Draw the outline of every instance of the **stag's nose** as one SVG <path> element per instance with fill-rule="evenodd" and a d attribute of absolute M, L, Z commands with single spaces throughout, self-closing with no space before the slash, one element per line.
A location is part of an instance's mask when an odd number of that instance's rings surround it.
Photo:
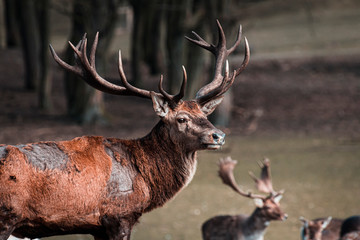
<path fill-rule="evenodd" d="M 213 141 L 218 144 L 224 144 L 225 140 L 225 133 L 223 133 L 223 132 L 219 130 L 219 131 L 212 134 Z"/>

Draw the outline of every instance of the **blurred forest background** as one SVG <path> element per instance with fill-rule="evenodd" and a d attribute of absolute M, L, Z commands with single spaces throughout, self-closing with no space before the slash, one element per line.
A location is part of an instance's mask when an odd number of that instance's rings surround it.
<path fill-rule="evenodd" d="M 59 68 L 51 57 L 48 45 L 51 44 L 59 55 L 69 63 L 75 59 L 67 41 L 77 44 L 85 32 L 91 44 L 96 32 L 100 33 L 96 62 L 98 72 L 108 80 L 118 83 L 117 52 L 121 48 L 126 75 L 133 85 L 156 90 L 160 74 L 164 74 L 166 87 L 171 92 L 177 92 L 182 76 L 181 64 L 187 68 L 189 81 L 186 98 L 191 99 L 199 88 L 211 79 L 213 56 L 188 42 L 183 36 L 191 36 L 193 30 L 209 42 L 216 42 L 217 34 L 215 19 L 219 19 L 227 36 L 228 46 L 233 43 L 240 24 L 251 48 L 250 64 L 238 78 L 220 108 L 211 116 L 211 120 L 228 134 L 226 146 L 221 151 L 200 153 L 198 171 L 193 182 L 172 201 L 163 208 L 142 216 L 131 239 L 200 239 L 200 226 L 207 218 L 219 214 L 250 214 L 254 207 L 249 200 L 238 197 L 222 184 L 216 175 L 218 158 L 227 155 L 239 160 L 238 175 L 239 183 L 252 189 L 251 181 L 247 176 L 247 170 L 255 170 L 257 161 L 266 155 L 273 161 L 274 188 L 286 189 L 283 206 L 290 216 L 285 223 L 271 223 L 265 239 L 299 239 L 300 215 L 309 218 L 329 216 L 342 217 L 360 213 L 358 204 L 360 197 L 360 2 L 356 0 L 287 1 L 283 0 L 146 0 L 0 0 L 0 133 L 0 143 L 11 144 L 50 140 L 64 140 L 83 135 L 99 135 L 130 138 L 145 135 L 158 120 L 153 112 L 150 101 L 102 94 L 88 86 L 81 80 Z M 243 40 L 238 50 L 229 60 L 232 69 L 242 62 L 243 54 Z M 91 239 L 87 236 L 73 236 L 68 239 Z"/>

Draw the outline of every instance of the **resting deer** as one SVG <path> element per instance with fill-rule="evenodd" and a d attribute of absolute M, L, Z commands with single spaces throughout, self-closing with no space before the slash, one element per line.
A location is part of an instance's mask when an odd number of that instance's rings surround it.
<path fill-rule="evenodd" d="M 130 239 L 131 230 L 142 214 L 162 206 L 190 182 L 196 170 L 197 150 L 218 149 L 223 145 L 225 134 L 210 123 L 206 118 L 221 101 L 225 92 L 230 88 L 236 78 L 245 68 L 249 61 L 249 47 L 245 38 L 245 56 L 241 66 L 230 73 L 227 58 L 239 44 L 241 39 L 241 27 L 239 31 L 235 43 L 230 49 L 226 49 L 226 39 L 221 25 L 218 21 L 219 40 L 217 45 L 209 44 L 195 33 L 195 39 L 186 38 L 214 54 L 216 59 L 215 74 L 211 82 L 200 89 L 195 99 L 187 101 L 182 100 L 187 80 L 185 68 L 183 68 L 183 81 L 179 94 L 171 95 L 162 88 L 162 76 L 159 82 L 159 92 L 144 90 L 131 85 L 127 80 L 123 69 L 120 51 L 118 67 L 122 86 L 111 83 L 98 74 L 95 67 L 95 54 L 98 41 L 97 33 L 88 58 L 87 53 L 87 39 L 85 35 L 77 46 L 70 44 L 76 55 L 75 65 L 70 65 L 60 59 L 50 45 L 50 49 L 55 60 L 62 68 L 83 78 L 89 85 L 103 92 L 119 95 L 127 95 L 150 99 L 154 109 L 160 120 L 148 135 L 138 139 L 128 140 L 95 136 L 79 137 L 69 141 L 31 143 L 22 145 L 0 145 L 0 240 L 6 239 L 12 234 L 17 237 L 33 238 L 69 234 L 91 234 L 97 239 Z M 226 64 L 225 74 L 221 72 Z"/>
<path fill-rule="evenodd" d="M 270 163 L 269 159 L 265 159 L 261 167 L 261 175 L 260 179 L 256 178 L 251 172 L 250 175 L 254 180 L 259 191 L 269 194 L 268 196 L 265 196 L 243 191 L 237 184 L 233 174 L 233 169 L 238 162 L 228 157 L 219 161 L 219 175 L 223 182 L 225 184 L 229 186 L 236 192 L 242 196 L 253 199 L 255 203 L 256 208 L 250 216 L 244 215 L 230 215 L 216 216 L 206 221 L 202 227 L 202 235 L 204 240 L 221 240 L 262 240 L 270 221 L 275 220 L 283 220 L 287 219 L 287 215 L 281 210 L 279 202 L 282 197 L 283 193 L 282 191 L 276 193 L 273 189 L 270 173 Z"/>
<path fill-rule="evenodd" d="M 345 219 L 341 226 L 340 235 L 340 240 L 360 240 L 360 215 L 355 215 Z"/>
<path fill-rule="evenodd" d="M 340 231 L 341 225 L 343 221 L 342 219 L 332 218 L 331 216 L 327 218 L 319 218 L 311 220 L 308 220 L 301 216 L 299 220 L 303 222 L 303 226 L 301 230 L 301 239 L 304 240 L 338 240 L 339 238 Z"/>

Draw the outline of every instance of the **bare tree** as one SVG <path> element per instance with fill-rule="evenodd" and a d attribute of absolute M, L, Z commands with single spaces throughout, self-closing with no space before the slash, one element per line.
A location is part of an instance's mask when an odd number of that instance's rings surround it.
<path fill-rule="evenodd" d="M 106 72 L 105 63 L 109 48 L 110 42 L 112 38 L 117 17 L 117 8 L 121 2 L 117 0 L 93 0 L 89 1 L 85 0 L 74 0 L 73 4 L 72 23 L 72 29 L 70 41 L 75 41 L 81 38 L 84 33 L 91 38 L 93 38 L 98 30 L 103 40 L 98 46 L 97 61 L 97 68 L 100 73 Z M 65 76 L 66 90 L 68 113 L 71 117 L 80 123 L 86 124 L 89 123 L 97 123 L 105 121 L 104 114 L 103 98 L 102 93 L 91 88 L 77 77 L 70 73 L 66 73 Z M 73 52 L 71 48 L 68 48 L 66 52 L 66 58 L 70 63 L 73 62 Z"/>
<path fill-rule="evenodd" d="M 6 42 L 6 46 L 8 47 L 12 47 L 19 46 L 20 44 L 20 38 L 18 28 L 18 16 L 17 12 L 16 1 L 12 0 L 4 0 L 3 2 L 4 8 L 5 20 Z"/>
<path fill-rule="evenodd" d="M 52 82 L 51 79 L 49 65 L 49 53 L 48 49 L 49 39 L 49 0 L 37 0 L 38 8 L 37 12 L 38 14 L 38 25 L 40 37 L 39 48 L 39 66 L 40 64 L 39 73 L 38 100 L 40 108 L 46 110 L 52 110 L 51 91 Z"/>
<path fill-rule="evenodd" d="M 15 7 L 18 11 L 9 13 L 14 14 L 18 20 L 19 26 L 18 31 L 20 32 L 22 49 L 24 58 L 25 74 L 25 89 L 34 90 L 38 91 L 39 103 L 40 108 L 47 110 L 51 110 L 51 80 L 49 76 L 48 63 L 49 52 L 47 46 L 49 42 L 49 13 L 48 15 L 49 7 L 49 0 L 38 0 L 40 1 L 30 0 L 25 1 L 17 0 L 12 3 L 9 0 L 7 3 L 10 10 Z M 11 24 L 15 25 L 14 16 L 9 16 L 8 19 L 13 19 Z"/>
<path fill-rule="evenodd" d="M 4 1 L 0 1 L 0 49 L 3 48 L 5 48 L 6 44 L 6 36 L 5 19 L 5 14 L 4 5 Z"/>
<path fill-rule="evenodd" d="M 25 85 L 26 89 L 35 90 L 39 83 L 39 75 L 40 71 L 39 60 L 39 45 L 40 39 L 39 30 L 36 17 L 37 17 L 36 10 L 36 2 L 33 0 L 24 1 L 20 0 L 16 0 L 17 4 L 19 22 L 20 30 L 21 42 L 23 51 L 23 55 L 25 68 Z"/>

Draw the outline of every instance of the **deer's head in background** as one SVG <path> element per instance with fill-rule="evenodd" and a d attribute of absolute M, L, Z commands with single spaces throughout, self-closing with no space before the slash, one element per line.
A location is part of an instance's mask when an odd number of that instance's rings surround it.
<path fill-rule="evenodd" d="M 266 220 L 266 221 L 277 220 L 286 220 L 288 215 L 284 213 L 280 207 L 280 201 L 283 195 L 283 191 L 276 192 L 273 188 L 271 179 L 270 166 L 270 159 L 265 158 L 263 162 L 259 164 L 261 168 L 261 174 L 259 179 L 251 172 L 249 172 L 250 176 L 254 179 L 258 191 L 269 194 L 265 196 L 258 194 L 254 194 L 251 192 L 246 192 L 241 189 L 236 182 L 233 174 L 233 170 L 238 161 L 232 160 L 231 157 L 226 157 L 228 158 L 221 159 L 219 163 L 219 175 L 223 182 L 225 184 L 231 187 L 236 192 L 242 196 L 253 199 L 257 208 L 253 214 Z"/>

